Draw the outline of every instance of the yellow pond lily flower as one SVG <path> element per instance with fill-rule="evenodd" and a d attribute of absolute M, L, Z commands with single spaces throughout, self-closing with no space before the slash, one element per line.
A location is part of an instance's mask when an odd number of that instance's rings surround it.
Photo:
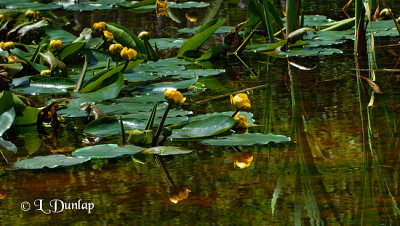
<path fill-rule="evenodd" d="M 50 75 L 51 74 L 51 70 L 41 70 L 40 75 Z"/>
<path fill-rule="evenodd" d="M 236 122 L 235 127 L 238 129 L 242 130 L 247 129 L 248 125 L 248 122 L 245 116 L 237 114 L 234 118 L 234 119 Z"/>
<path fill-rule="evenodd" d="M 166 16 L 168 13 L 168 5 L 167 1 L 159 1 L 157 0 L 156 5 L 156 13 L 157 17 L 162 16 Z"/>
<path fill-rule="evenodd" d="M 32 19 L 32 18 L 36 19 L 39 18 L 39 13 L 36 11 L 32 10 L 28 10 L 25 12 L 25 16 L 28 18 Z"/>
<path fill-rule="evenodd" d="M 94 23 L 93 26 L 94 31 L 96 31 L 100 32 L 106 30 L 106 23 L 104 22 L 97 22 L 99 23 Z"/>
<path fill-rule="evenodd" d="M 110 53 L 114 54 L 114 55 L 118 54 L 122 51 L 123 47 L 121 44 L 117 43 L 118 44 L 114 44 L 110 45 L 109 49 Z"/>
<path fill-rule="evenodd" d="M 239 93 L 233 97 L 231 94 L 230 98 L 231 104 L 235 106 L 237 109 L 242 110 L 248 111 L 251 107 L 251 105 L 250 101 L 247 96 L 247 95 L 243 93 Z"/>
<path fill-rule="evenodd" d="M 234 167 L 236 167 L 236 166 L 240 168 L 246 168 L 250 166 L 252 161 L 253 161 L 253 154 L 251 153 L 239 153 L 234 156 Z"/>
<path fill-rule="evenodd" d="M 176 90 L 166 88 L 164 92 L 164 96 L 165 98 L 172 107 L 176 107 L 180 106 L 184 103 L 186 99 L 180 92 Z"/>
<path fill-rule="evenodd" d="M 114 37 L 112 33 L 106 30 L 103 31 L 104 36 L 108 42 L 112 42 L 114 39 Z"/>
<path fill-rule="evenodd" d="M 143 32 L 139 33 L 138 38 L 142 40 L 145 38 L 148 39 L 150 38 L 150 33 L 146 31 L 141 31 Z"/>
<path fill-rule="evenodd" d="M 13 64 L 21 63 L 22 62 L 17 56 L 13 55 L 9 55 L 7 59 L 8 59 L 8 63 Z"/>
<path fill-rule="evenodd" d="M 175 187 L 171 192 L 170 197 L 170 201 L 175 204 L 182 200 L 187 199 L 190 191 L 187 187 L 182 186 L 180 187 Z"/>
<path fill-rule="evenodd" d="M 50 43 L 50 48 L 54 49 L 58 49 L 62 48 L 63 44 L 61 40 L 51 40 Z"/>
<path fill-rule="evenodd" d="M 14 42 L 0 42 L 0 48 L 5 51 L 9 51 L 10 49 L 14 49 L 15 47 L 15 46 Z"/>
<path fill-rule="evenodd" d="M 128 60 L 128 61 L 132 60 L 136 60 L 137 56 L 137 51 L 131 48 L 128 49 L 126 46 L 125 49 L 124 47 L 120 53 L 121 58 L 124 60 Z"/>
<path fill-rule="evenodd" d="M 5 198 L 7 196 L 6 192 L 2 189 L 0 189 L 0 200 Z"/>

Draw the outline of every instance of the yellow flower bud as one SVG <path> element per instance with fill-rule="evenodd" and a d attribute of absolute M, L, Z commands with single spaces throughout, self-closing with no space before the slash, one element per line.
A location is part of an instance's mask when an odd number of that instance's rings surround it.
<path fill-rule="evenodd" d="M 3 189 L 0 189 L 0 200 L 6 198 L 7 194 L 6 193 Z"/>
<path fill-rule="evenodd" d="M 148 39 L 150 38 L 150 33 L 146 31 L 141 31 L 143 32 L 139 33 L 138 38 L 142 40 L 145 38 Z"/>
<path fill-rule="evenodd" d="M 8 63 L 13 64 L 21 63 L 21 60 L 17 57 L 14 55 L 9 55 L 8 58 Z"/>
<path fill-rule="evenodd" d="M 253 154 L 251 153 L 245 153 L 241 152 L 243 153 L 239 153 L 234 156 L 234 167 L 245 168 L 250 166 L 252 161 L 253 161 Z"/>
<path fill-rule="evenodd" d="M 37 19 L 39 17 L 39 13 L 36 11 L 32 10 L 28 10 L 25 12 L 25 16 L 30 19 L 35 18 L 33 19 Z"/>
<path fill-rule="evenodd" d="M 94 23 L 93 26 L 94 31 L 96 31 L 100 32 L 106 30 L 106 23 L 104 22 L 97 22 L 99 23 Z"/>
<path fill-rule="evenodd" d="M 50 43 L 50 48 L 55 49 L 60 49 L 63 45 L 62 41 L 60 40 L 51 40 Z"/>
<path fill-rule="evenodd" d="M 236 95 L 233 97 L 231 94 L 230 98 L 231 104 L 235 106 L 237 109 L 242 110 L 248 111 L 251 107 L 251 103 L 246 94 L 241 93 Z"/>
<path fill-rule="evenodd" d="M 114 39 L 114 37 L 112 33 L 108 31 L 104 30 L 103 32 L 105 39 L 106 37 L 107 42 L 112 42 Z"/>
<path fill-rule="evenodd" d="M 51 74 L 51 70 L 42 70 L 40 73 L 40 75 L 50 75 Z"/>
<path fill-rule="evenodd" d="M 176 107 L 180 106 L 184 103 L 186 99 L 179 91 L 171 89 L 165 89 L 164 94 L 164 96 L 165 98 L 172 107 Z"/>
<path fill-rule="evenodd" d="M 113 55 L 118 54 L 119 54 L 123 48 L 123 46 L 121 44 L 117 43 L 118 44 L 114 44 L 110 45 L 109 49 L 110 53 L 115 54 Z"/>
<path fill-rule="evenodd" d="M 235 122 L 236 120 L 235 128 L 240 129 L 238 130 L 242 130 L 247 129 L 248 125 L 248 122 L 245 116 L 237 114 L 234 118 Z"/>
<path fill-rule="evenodd" d="M 171 192 L 170 197 L 170 201 L 174 203 L 175 204 L 177 204 L 179 200 L 180 201 L 186 199 L 187 199 L 190 191 L 187 187 L 181 186 L 179 187 L 174 187 Z"/>
<path fill-rule="evenodd" d="M 121 58 L 124 60 L 128 60 L 128 61 L 132 60 L 136 60 L 138 52 L 134 50 L 134 49 L 125 47 L 125 49 L 124 47 L 120 53 Z"/>
<path fill-rule="evenodd" d="M 15 47 L 15 46 L 14 42 L 0 42 L 0 48 L 5 51 L 9 51 L 10 49 L 14 49 Z"/>

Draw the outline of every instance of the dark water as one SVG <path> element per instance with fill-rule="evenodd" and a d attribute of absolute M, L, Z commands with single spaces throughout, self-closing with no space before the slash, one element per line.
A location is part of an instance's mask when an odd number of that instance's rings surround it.
<path fill-rule="evenodd" d="M 363 69 L 366 59 L 355 59 L 352 53 L 353 43 L 339 46 L 346 54 L 327 57 L 294 58 L 290 60 L 298 64 L 317 69 L 304 71 L 288 66 L 287 60 L 260 55 L 245 55 L 243 61 L 250 66 L 252 73 L 240 61 L 233 57 L 221 62 L 214 62 L 216 67 L 225 68 L 227 73 L 221 76 L 200 79 L 209 89 L 205 94 L 188 97 L 190 104 L 183 107 L 198 113 L 205 113 L 232 110 L 227 97 L 196 105 L 195 101 L 259 85 L 267 85 L 249 92 L 255 123 L 250 132 L 283 134 L 293 139 L 289 144 L 243 147 L 241 152 L 254 154 L 250 167 L 241 169 L 233 165 L 240 153 L 230 148 L 204 146 L 195 142 L 181 145 L 187 146 L 194 151 L 190 154 L 165 158 L 165 169 L 152 156 L 140 157 L 145 164 L 132 162 L 130 157 L 105 161 L 99 160 L 77 167 L 63 169 L 31 171 L 8 171 L 0 177 L 0 190 L 8 195 L 0 201 L 1 224 L 97 224 L 168 225 L 291 225 L 295 224 L 314 225 L 398 225 L 400 213 L 399 128 L 399 93 L 400 83 L 398 72 L 377 72 L 375 77 L 384 94 L 373 94 L 365 80 L 356 78 L 356 60 Z M 194 23 L 178 24 L 167 18 L 156 18 L 155 13 L 137 14 L 119 9 L 106 12 L 65 14 L 67 18 L 74 21 L 69 27 L 77 26 L 80 30 L 99 20 L 114 21 L 130 28 L 136 32 L 154 26 L 154 36 L 159 37 L 177 37 L 176 28 L 198 26 Z M 78 124 L 70 121 L 60 132 L 57 143 L 53 137 L 38 142 L 17 137 L 15 142 L 25 157 L 33 145 L 40 145 L 39 155 L 49 154 L 52 148 L 78 145 L 83 140 L 80 132 L 72 128 Z M 44 214 L 33 205 L 36 199 L 43 199 L 44 210 L 49 209 L 50 200 L 59 199 L 65 202 L 92 202 L 96 206 L 89 215 L 87 210 L 65 210 L 61 213 Z M 245 16 L 245 9 L 239 7 L 244 2 L 224 0 L 216 15 L 227 17 L 227 25 L 234 25 L 242 21 Z M 327 14 L 334 18 L 341 18 L 340 9 L 347 1 L 334 1 L 330 4 L 319 1 L 307 1 L 309 13 Z M 399 61 L 399 47 L 377 47 L 377 62 L 378 68 L 396 68 Z M 174 204 L 169 200 L 174 188 L 165 174 L 166 170 L 176 186 L 186 186 L 190 191 L 188 198 Z M 393 38 L 377 40 L 376 46 L 392 44 L 397 41 Z M 20 210 L 23 200 L 32 203 L 32 209 L 26 212 Z M 199 18 L 207 12 L 192 10 Z M 373 106 L 367 107 L 374 95 Z M 361 72 L 361 76 L 369 77 L 368 73 Z"/>

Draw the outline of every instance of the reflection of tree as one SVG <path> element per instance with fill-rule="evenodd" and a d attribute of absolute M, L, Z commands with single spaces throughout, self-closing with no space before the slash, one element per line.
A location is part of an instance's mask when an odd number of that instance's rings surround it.
<path fill-rule="evenodd" d="M 189 193 L 190 191 L 187 187 L 179 185 L 176 185 L 171 176 L 169 173 L 169 172 L 163 157 L 159 155 L 155 155 L 157 160 L 161 167 L 167 180 L 170 184 L 171 185 L 170 194 L 170 201 L 176 204 L 180 201 L 188 198 Z"/>

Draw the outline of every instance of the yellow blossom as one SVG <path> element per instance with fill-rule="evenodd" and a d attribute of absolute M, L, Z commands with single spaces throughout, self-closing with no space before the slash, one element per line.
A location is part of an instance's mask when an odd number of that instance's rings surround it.
<path fill-rule="evenodd" d="M 242 93 L 238 94 L 233 97 L 231 94 L 230 98 L 231 104 L 235 106 L 237 109 L 242 110 L 248 111 L 251 107 L 251 103 L 246 94 Z"/>
<path fill-rule="evenodd" d="M 39 13 L 36 11 L 32 10 L 28 10 L 25 12 L 25 16 L 28 18 L 32 19 L 32 18 L 36 19 L 39 18 Z"/>
<path fill-rule="evenodd" d="M 50 43 L 50 48 L 54 49 L 58 49 L 62 48 L 63 44 L 61 40 L 51 40 Z"/>
<path fill-rule="evenodd" d="M 2 189 L 0 189 L 0 200 L 5 198 L 7 196 L 6 192 Z"/>
<path fill-rule="evenodd" d="M 19 58 L 14 55 L 9 55 L 8 58 L 8 63 L 13 64 L 21 63 L 22 62 Z"/>
<path fill-rule="evenodd" d="M 9 51 L 10 49 L 14 49 L 15 47 L 15 46 L 14 42 L 0 42 L 0 48 L 5 51 Z"/>
<path fill-rule="evenodd" d="M 234 118 L 234 119 L 236 122 L 235 127 L 238 129 L 242 130 L 247 129 L 248 125 L 248 122 L 245 116 L 237 114 Z"/>
<path fill-rule="evenodd" d="M 125 49 L 124 47 L 120 53 L 121 58 L 124 60 L 128 60 L 128 61 L 132 60 L 136 60 L 137 56 L 137 51 L 131 48 L 128 49 L 126 46 Z"/>
<path fill-rule="evenodd" d="M 174 203 L 175 204 L 179 203 L 177 202 L 186 199 L 187 199 L 190 191 L 187 187 L 182 186 L 180 187 L 174 187 L 171 192 L 170 197 L 170 201 Z"/>
<path fill-rule="evenodd" d="M 195 17 L 190 17 L 187 12 L 185 15 L 187 20 L 191 22 L 197 22 L 197 18 Z"/>
<path fill-rule="evenodd" d="M 234 156 L 234 167 L 245 168 L 250 166 L 252 161 L 253 161 L 253 154 L 251 153 L 239 153 Z"/>
<path fill-rule="evenodd" d="M 108 31 L 104 30 L 103 32 L 105 39 L 106 37 L 107 42 L 112 42 L 114 39 L 114 37 L 112 33 Z"/>
<path fill-rule="evenodd" d="M 162 16 L 164 16 L 168 14 L 168 5 L 166 1 L 159 1 L 157 0 L 156 5 L 156 13 L 157 17 Z"/>
<path fill-rule="evenodd" d="M 40 75 L 50 75 L 51 74 L 51 70 L 41 70 Z"/>
<path fill-rule="evenodd" d="M 176 107 L 180 106 L 184 103 L 186 99 L 180 92 L 176 90 L 166 88 L 164 92 L 164 96 L 165 98 L 172 107 Z"/>
<path fill-rule="evenodd" d="M 143 32 L 139 33 L 138 38 L 143 40 L 144 38 L 149 39 L 150 37 L 150 33 L 146 31 L 141 31 Z"/>
<path fill-rule="evenodd" d="M 99 23 L 94 23 L 93 26 L 94 31 L 98 31 L 100 32 L 106 30 L 106 23 L 104 22 L 97 22 Z"/>
<path fill-rule="evenodd" d="M 110 45 L 109 49 L 110 53 L 115 54 L 113 55 L 118 54 L 119 54 L 123 48 L 123 46 L 121 44 L 117 43 L 118 44 L 114 44 Z"/>

